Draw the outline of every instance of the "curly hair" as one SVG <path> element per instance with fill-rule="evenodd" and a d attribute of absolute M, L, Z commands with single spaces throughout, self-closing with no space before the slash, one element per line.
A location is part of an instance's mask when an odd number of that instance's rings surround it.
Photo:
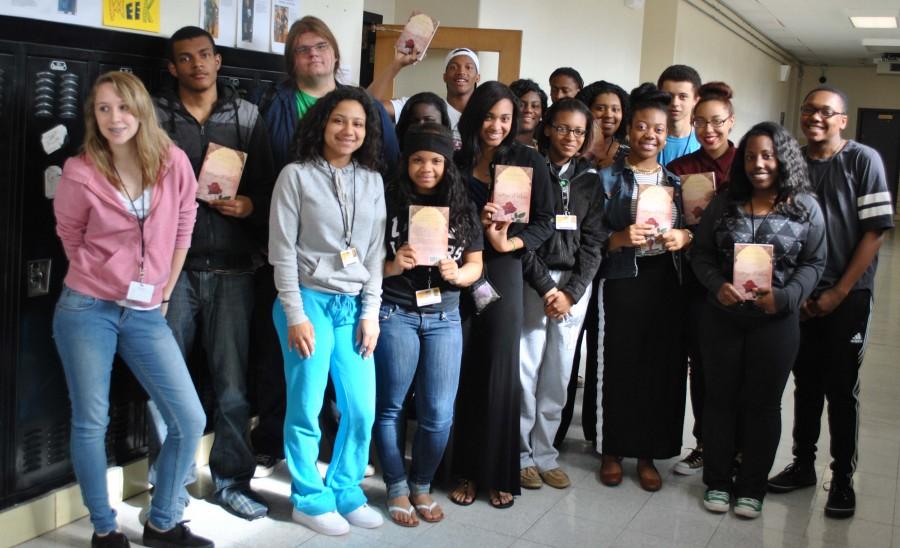
<path fill-rule="evenodd" d="M 647 109 L 656 109 L 668 114 L 668 108 L 672 100 L 672 95 L 665 91 L 660 90 L 657 86 L 652 83 L 647 82 L 642 84 L 632 90 L 629 99 L 631 109 L 627 120 L 623 118 L 623 123 L 626 127 L 630 126 L 634 113 Z"/>
<path fill-rule="evenodd" d="M 482 229 L 476 222 L 476 212 L 461 174 L 451 158 L 445 157 L 443 175 L 436 188 L 437 203 L 450 208 L 450 226 L 460 246 L 467 247 Z M 408 166 L 410 157 L 418 151 L 403 154 L 397 176 L 391 180 L 386 189 L 387 201 L 401 210 L 416 204 L 415 186 L 409 176 Z M 436 123 L 425 123 L 409 126 L 408 133 L 410 140 L 420 135 L 435 135 L 444 137 L 452 144 L 452 134 L 448 128 Z"/>
<path fill-rule="evenodd" d="M 427 104 L 433 106 L 440 112 L 441 118 L 440 123 L 447 128 L 451 128 L 451 123 L 448 112 L 446 101 L 433 92 L 420 92 L 410 97 L 398 115 L 395 130 L 401 151 L 403 148 L 404 135 L 413 122 L 413 109 L 420 104 Z"/>
<path fill-rule="evenodd" d="M 353 159 L 362 166 L 375 171 L 382 172 L 384 168 L 381 151 L 382 140 L 380 115 L 366 92 L 360 88 L 349 86 L 340 86 L 318 100 L 300 121 L 292 141 L 291 156 L 294 162 L 309 162 L 323 157 L 324 141 L 324 129 L 335 107 L 341 102 L 347 100 L 356 101 L 362 105 L 366 117 L 364 142 L 352 155 Z"/>
<path fill-rule="evenodd" d="M 778 165 L 777 193 L 774 210 L 791 218 L 803 220 L 808 213 L 804 207 L 793 198 L 800 193 L 811 193 L 807 164 L 796 140 L 784 127 L 773 122 L 761 122 L 752 127 L 741 140 L 731 167 L 730 178 L 727 194 L 730 202 L 735 209 L 751 200 L 753 188 L 745 170 L 745 156 L 748 143 L 751 138 L 757 136 L 768 136 L 773 142 Z"/>
<path fill-rule="evenodd" d="M 518 99 L 506 85 L 496 81 L 489 81 L 477 87 L 470 98 L 458 124 L 462 145 L 455 155 L 455 161 L 460 170 L 467 171 L 473 168 L 481 157 L 482 151 L 481 139 L 480 135 L 483 123 L 489 111 L 501 100 L 508 99 L 512 104 L 513 108 L 510 132 L 503 140 L 498 148 L 497 153 L 501 153 L 513 144 L 518 133 L 518 120 L 519 114 Z"/>
<path fill-rule="evenodd" d="M 704 83 L 699 89 L 699 99 L 694 108 L 694 113 L 699 105 L 705 102 L 716 101 L 723 103 L 730 115 L 734 115 L 734 110 L 732 102 L 733 94 L 732 88 L 727 84 L 720 81 Z"/>
<path fill-rule="evenodd" d="M 617 85 L 606 81 L 601 80 L 592 83 L 582 89 L 575 98 L 582 102 L 590 109 L 599 94 L 614 94 L 619 98 L 622 114 L 622 121 L 614 133 L 614 138 L 620 142 L 624 142 L 627 132 L 627 122 L 630 118 L 630 98 L 628 93 L 624 89 Z"/>
<path fill-rule="evenodd" d="M 515 96 L 520 99 L 526 94 L 530 92 L 536 93 L 539 97 L 541 104 L 541 112 L 546 114 L 548 106 L 548 99 L 547 95 L 536 82 L 530 79 L 520 79 L 511 83 L 509 87 Z"/>
<path fill-rule="evenodd" d="M 563 112 L 577 112 L 583 114 L 586 119 L 586 123 L 584 140 L 578 153 L 583 153 L 591 146 L 593 131 L 592 117 L 591 113 L 587 106 L 581 101 L 573 98 L 564 98 L 552 104 L 546 113 L 544 119 L 546 126 L 552 128 L 556 123 L 556 116 Z M 550 138 L 545 135 L 544 131 L 541 131 L 538 137 L 538 149 L 544 156 L 548 156 L 550 147 Z"/>
<path fill-rule="evenodd" d="M 575 69 L 571 67 L 559 67 L 551 73 L 548 79 L 550 81 L 559 76 L 563 76 L 568 77 L 574 80 L 580 91 L 584 86 L 583 78 L 580 73 Z"/>

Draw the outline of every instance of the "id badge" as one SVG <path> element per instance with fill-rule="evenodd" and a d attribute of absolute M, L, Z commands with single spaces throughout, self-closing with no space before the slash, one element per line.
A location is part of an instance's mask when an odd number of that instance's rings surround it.
<path fill-rule="evenodd" d="M 577 216 L 573 215 L 561 214 L 557 214 L 555 222 L 557 230 L 577 230 Z"/>
<path fill-rule="evenodd" d="M 146 304 L 151 302 L 154 291 L 154 285 L 135 281 L 131 281 L 129 287 L 127 298 L 128 300 Z"/>
<path fill-rule="evenodd" d="M 340 252 L 340 256 L 342 264 L 344 268 L 359 262 L 358 254 L 355 247 L 352 247 Z"/>
<path fill-rule="evenodd" d="M 417 306 L 421 308 L 429 305 L 438 304 L 441 302 L 441 295 L 440 288 L 434 288 L 419 290 L 415 292 Z"/>

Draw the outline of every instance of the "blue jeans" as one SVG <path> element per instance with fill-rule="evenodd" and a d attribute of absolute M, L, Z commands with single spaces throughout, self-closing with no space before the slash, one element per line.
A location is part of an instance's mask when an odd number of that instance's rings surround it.
<path fill-rule="evenodd" d="M 116 529 L 116 514 L 109 504 L 106 477 L 107 460 L 105 436 L 109 420 L 108 410 L 111 372 L 114 355 L 118 352 L 150 397 L 156 402 L 170 433 L 162 445 L 157 462 L 157 481 L 149 515 L 150 523 L 162 530 L 170 529 L 180 521 L 182 508 L 177 501 L 186 476 L 191 468 L 195 451 L 207 421 L 183 359 L 165 319 L 158 310 L 140 311 L 122 307 L 114 302 L 95 298 L 64 287 L 57 304 L 53 322 L 53 335 L 64 368 L 72 410 L 71 458 L 95 531 L 102 534 Z"/>
<path fill-rule="evenodd" d="M 289 350 L 287 320 L 280 302 L 276 300 L 273 307 L 273 317 L 282 348 L 287 389 L 287 406 L 284 427 L 285 457 L 292 477 L 291 500 L 297 510 L 310 515 L 318 515 L 336 510 L 344 515 L 367 503 L 367 499 L 360 486 L 367 466 L 375 404 L 375 377 L 373 360 L 361 358 L 355 342 L 359 316 L 360 300 L 358 296 L 324 293 L 300 287 L 305 314 L 314 327 L 315 349 L 311 357 L 303 358 L 296 349 Z M 337 406 L 341 416 L 332 456 L 324 482 L 316 467 L 321 435 L 319 417 L 329 373 L 334 384 Z"/>
<path fill-rule="evenodd" d="M 189 356 L 198 332 L 205 352 L 215 394 L 214 440 L 209 457 L 210 469 L 217 491 L 235 484 L 249 484 L 255 469 L 255 456 L 248 443 L 249 408 L 246 386 L 250 323 L 254 292 L 252 272 L 231 274 L 197 271 L 182 271 L 170 298 L 166 320 L 185 359 Z M 167 429 L 152 401 L 148 404 L 158 440 L 165 439 Z"/>
<path fill-rule="evenodd" d="M 381 306 L 380 319 L 381 332 L 375 352 L 376 372 L 376 407 L 375 440 L 389 499 L 411 493 L 415 495 L 429 492 L 431 482 L 445 450 L 453 418 L 453 408 L 459 382 L 462 347 L 462 335 L 459 309 L 437 313 L 424 313 L 405 309 L 395 304 L 386 304 Z M 403 407 L 406 396 L 414 380 L 417 427 L 413 447 L 412 463 L 408 485 L 404 467 L 405 448 Z"/>

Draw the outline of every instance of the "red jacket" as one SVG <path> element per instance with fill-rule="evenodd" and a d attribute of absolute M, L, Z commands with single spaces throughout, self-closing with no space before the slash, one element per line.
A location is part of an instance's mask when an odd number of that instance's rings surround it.
<path fill-rule="evenodd" d="M 136 218 L 127 210 L 119 196 L 120 192 L 97 170 L 86 156 L 80 155 L 66 161 L 54 201 L 57 233 L 63 244 L 69 263 L 65 284 L 76 291 L 101 299 L 113 301 L 126 299 L 130 282 L 138 280 L 141 251 L 141 237 Z M 169 278 L 174 250 L 189 248 L 196 215 L 196 201 L 197 183 L 190 163 L 183 151 L 172 144 L 165 164 L 152 191 L 151 205 L 144 224 L 145 270 L 144 283 L 155 285 L 151 303 L 141 303 L 146 307 L 160 304 L 164 287 Z"/>

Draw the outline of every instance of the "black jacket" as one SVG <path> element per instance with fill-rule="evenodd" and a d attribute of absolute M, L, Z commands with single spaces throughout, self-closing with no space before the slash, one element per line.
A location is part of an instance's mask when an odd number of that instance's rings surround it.
<path fill-rule="evenodd" d="M 276 175 L 267 131 L 255 105 L 242 99 L 232 87 L 218 84 L 218 100 L 206 122 L 201 124 L 186 110 L 175 90 L 168 90 L 156 97 L 156 108 L 161 126 L 190 159 L 195 175 L 199 175 L 210 142 L 245 152 L 247 157 L 238 192 L 252 201 L 254 210 L 248 218 L 240 219 L 223 215 L 202 201 L 198 203 L 197 218 L 193 233 L 191 245 L 184 268 L 190 270 L 252 271 L 261 264 L 261 254 L 265 247 L 269 205 Z"/>
<path fill-rule="evenodd" d="M 557 230 L 536 250 L 530 250 L 523 257 L 524 276 L 541 297 L 556 286 L 550 271 L 571 271 L 570 279 L 558 289 L 567 292 L 576 302 L 580 300 L 601 264 L 603 246 L 608 238 L 608 234 L 604 229 L 602 223 L 603 194 L 597 171 L 591 167 L 591 161 L 576 158 L 563 175 L 569 182 L 569 196 L 568 213 L 577 217 L 576 230 Z M 566 214 L 562 188 L 559 183 L 561 178 L 550 165 L 548 160 L 547 166 L 553 192 L 553 202 L 554 214 Z"/>

